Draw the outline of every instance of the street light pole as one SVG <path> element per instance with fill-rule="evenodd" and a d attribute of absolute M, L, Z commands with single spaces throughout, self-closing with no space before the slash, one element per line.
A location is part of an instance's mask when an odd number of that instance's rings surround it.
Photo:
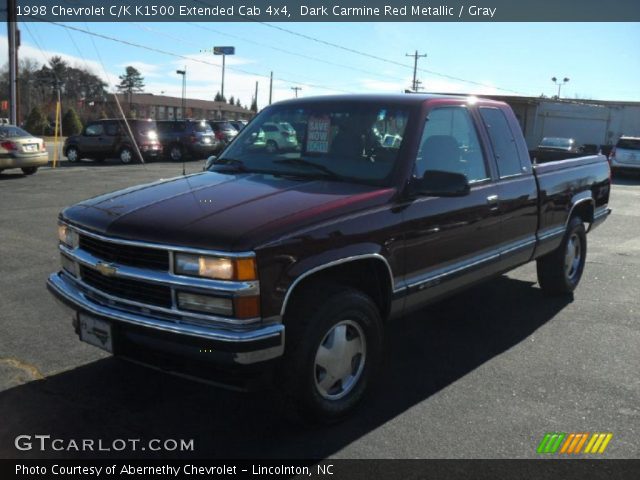
<path fill-rule="evenodd" d="M 561 82 L 557 77 L 552 77 L 551 81 L 558 86 L 558 91 L 557 98 L 560 99 L 561 87 L 565 84 L 571 80 L 567 77 L 564 77 Z"/>
<path fill-rule="evenodd" d="M 181 102 L 182 118 L 183 120 L 186 116 L 186 67 L 182 70 L 176 70 L 176 73 L 182 76 L 182 91 Z"/>

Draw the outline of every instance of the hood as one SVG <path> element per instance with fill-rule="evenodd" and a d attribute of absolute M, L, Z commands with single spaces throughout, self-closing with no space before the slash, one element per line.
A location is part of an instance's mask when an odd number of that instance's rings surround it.
<path fill-rule="evenodd" d="M 93 198 L 68 208 L 62 213 L 62 217 L 69 222 L 91 231 L 118 238 L 178 245 L 187 247 L 236 251 L 250 250 L 268 241 L 292 234 L 313 224 L 384 203 L 395 193 L 395 189 L 320 180 L 304 180 L 260 174 L 226 174 L 211 172 L 170 179 L 133 187 Z"/>

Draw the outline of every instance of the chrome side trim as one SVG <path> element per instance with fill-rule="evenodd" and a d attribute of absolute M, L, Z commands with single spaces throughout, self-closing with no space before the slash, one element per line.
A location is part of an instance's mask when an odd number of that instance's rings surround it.
<path fill-rule="evenodd" d="M 130 313 L 107 307 L 94 303 L 81 292 L 75 288 L 59 274 L 52 274 L 47 281 L 47 285 L 54 294 L 80 310 L 86 311 L 95 315 L 130 324 L 176 334 L 184 335 L 216 341 L 235 343 L 253 342 L 277 337 L 282 340 L 280 349 L 281 353 L 284 348 L 284 324 L 273 324 L 246 331 L 237 331 L 207 328 L 198 326 L 167 322 L 140 315 Z"/>
<path fill-rule="evenodd" d="M 81 234 L 107 242 L 111 243 L 157 249 L 161 250 L 197 254 L 239 258 L 248 258 L 255 257 L 255 252 L 226 252 L 215 250 L 193 248 L 167 244 L 163 244 L 139 241 L 128 240 L 104 236 L 84 229 L 77 226 L 61 220 L 59 223 L 66 225 Z"/>
<path fill-rule="evenodd" d="M 338 265 L 364 259 L 375 259 L 383 262 L 385 265 L 389 273 L 391 293 L 396 293 L 394 286 L 394 278 L 392 270 L 386 258 L 380 254 L 374 253 L 368 254 L 356 255 L 336 260 L 313 268 L 298 276 L 288 288 L 280 311 L 280 316 L 283 317 L 289 300 L 292 293 L 295 288 L 302 280 L 319 271 Z"/>
<path fill-rule="evenodd" d="M 537 239 L 533 236 L 517 241 L 497 249 L 491 250 L 483 254 L 475 256 L 469 259 L 438 270 L 432 271 L 419 276 L 412 281 L 407 279 L 405 288 L 418 288 L 422 285 L 430 283 L 492 261 L 498 260 L 502 256 L 506 254 L 511 254 L 536 244 Z"/>
<path fill-rule="evenodd" d="M 564 234 L 566 230 L 566 226 L 561 226 L 555 227 L 548 228 L 542 231 L 544 233 L 538 233 L 538 240 L 540 241 L 549 239 Z"/>
<path fill-rule="evenodd" d="M 218 293 L 233 295 L 256 295 L 260 293 L 258 281 L 227 281 L 185 276 L 166 272 L 129 266 L 105 261 L 81 249 L 71 249 L 60 243 L 60 250 L 83 266 L 97 269 L 98 263 L 109 263 L 118 269 L 114 277 L 124 278 L 177 287 L 214 290 Z"/>

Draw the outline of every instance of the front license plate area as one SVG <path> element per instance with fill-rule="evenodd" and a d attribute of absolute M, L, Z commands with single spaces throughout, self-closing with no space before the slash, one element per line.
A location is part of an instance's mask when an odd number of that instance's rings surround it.
<path fill-rule="evenodd" d="M 85 342 L 112 353 L 113 352 L 112 331 L 110 323 L 82 313 L 79 315 L 80 339 Z"/>

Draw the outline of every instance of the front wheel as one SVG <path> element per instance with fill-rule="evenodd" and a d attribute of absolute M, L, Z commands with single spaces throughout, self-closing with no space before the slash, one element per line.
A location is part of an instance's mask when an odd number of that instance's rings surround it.
<path fill-rule="evenodd" d="M 78 149 L 75 147 L 70 147 L 67 149 L 66 156 L 68 161 L 72 163 L 76 162 L 80 160 Z"/>
<path fill-rule="evenodd" d="M 21 169 L 24 175 L 32 175 L 36 173 L 38 169 L 38 167 L 23 167 Z"/>
<path fill-rule="evenodd" d="M 571 218 L 561 245 L 554 251 L 537 260 L 537 273 L 540 286 L 547 293 L 558 295 L 572 293 L 580 281 L 586 261 L 587 246 L 586 231 L 581 218 L 576 216 Z"/>
<path fill-rule="evenodd" d="M 328 423 L 339 420 L 351 412 L 362 399 L 377 370 L 382 351 L 383 328 L 378 308 L 370 297 L 357 290 L 323 284 L 300 294 L 293 304 L 291 314 L 287 320 L 287 345 L 284 358 L 281 388 L 291 410 L 306 420 Z"/>

